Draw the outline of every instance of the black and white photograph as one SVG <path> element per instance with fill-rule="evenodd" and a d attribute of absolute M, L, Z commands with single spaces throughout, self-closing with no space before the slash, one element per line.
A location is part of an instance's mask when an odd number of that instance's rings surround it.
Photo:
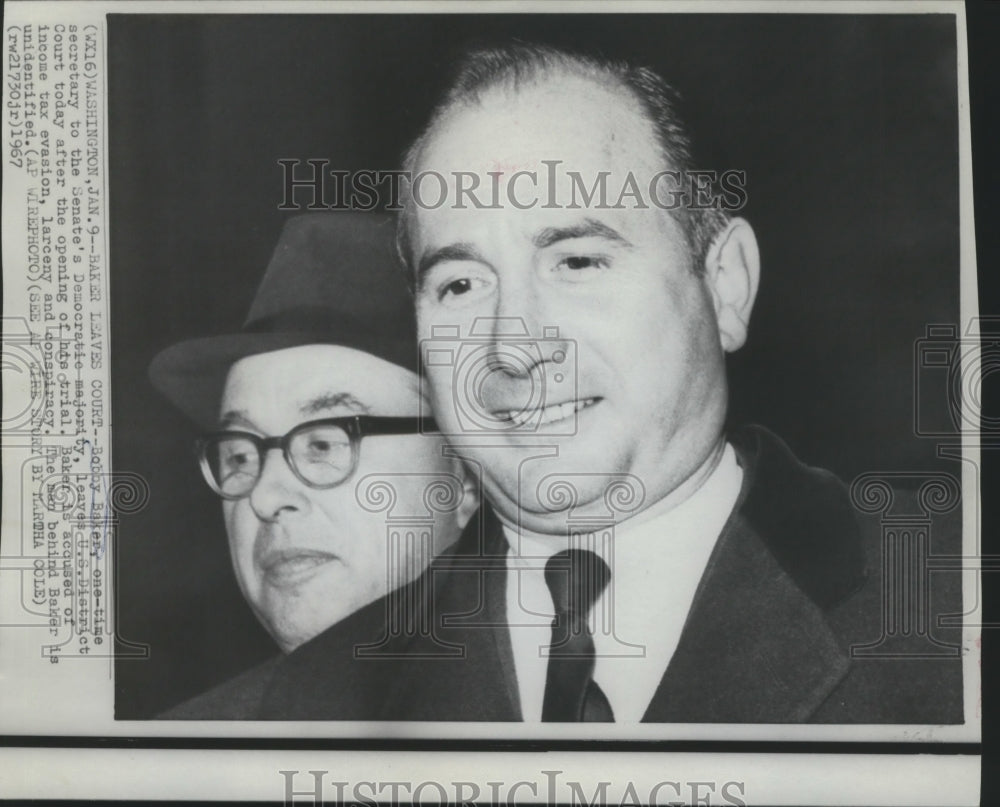
<path fill-rule="evenodd" d="M 173 778 L 228 752 L 249 778 L 209 783 L 208 767 L 189 781 L 225 797 L 384 802 L 435 797 L 442 803 L 533 800 L 660 804 L 838 803 L 822 776 L 862 782 L 842 803 L 890 803 L 906 782 L 927 802 L 965 803 L 980 761 L 985 572 L 993 568 L 982 511 L 998 421 L 984 413 L 984 381 L 993 370 L 999 321 L 981 295 L 975 228 L 989 213 L 973 206 L 969 49 L 962 3 L 599 4 L 413 3 L 23 3 L 5 24 L 4 331 L 4 527 L 0 582 L 0 719 L 14 735 L 89 737 L 160 756 Z M 786 792 L 782 766 L 806 765 Z M 488 780 L 504 753 L 512 767 Z"/>
<path fill-rule="evenodd" d="M 114 464 L 149 479 L 150 503 L 119 535 L 119 639 L 150 647 L 147 659 L 118 658 L 116 718 L 536 722 L 962 724 L 962 572 L 934 567 L 934 558 L 961 554 L 961 459 L 936 453 L 963 433 L 935 355 L 961 347 L 955 24 L 949 15 L 365 15 L 323 16 L 115 16 L 109 19 Z"/>

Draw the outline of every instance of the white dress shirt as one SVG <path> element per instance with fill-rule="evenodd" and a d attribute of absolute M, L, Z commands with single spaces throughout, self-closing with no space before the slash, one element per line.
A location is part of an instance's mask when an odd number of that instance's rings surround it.
<path fill-rule="evenodd" d="M 716 468 L 692 495 L 671 510 L 634 524 L 628 519 L 599 535 L 586 536 L 578 546 L 598 552 L 611 569 L 611 581 L 590 612 L 596 658 L 594 678 L 608 698 L 617 722 L 640 722 L 676 649 L 695 592 L 717 539 L 737 500 L 743 475 L 732 447 L 727 444 Z M 521 536 L 504 526 L 508 543 L 506 609 L 523 718 L 526 722 L 541 720 L 554 608 L 544 577 L 545 561 L 567 544 L 527 535 Z"/>

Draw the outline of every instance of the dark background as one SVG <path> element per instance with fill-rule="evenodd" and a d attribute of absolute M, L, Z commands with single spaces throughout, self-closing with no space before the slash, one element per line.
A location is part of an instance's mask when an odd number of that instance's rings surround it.
<path fill-rule="evenodd" d="M 847 481 L 866 470 L 958 470 L 935 458 L 935 441 L 914 435 L 914 346 L 929 324 L 959 322 L 956 60 L 954 18 L 949 16 L 710 15 L 579 15 L 109 16 L 112 406 L 115 468 L 144 474 L 153 496 L 143 512 L 123 518 L 118 534 L 118 636 L 149 646 L 149 659 L 118 661 L 116 716 L 142 719 L 220 682 L 275 652 L 242 600 L 231 572 L 218 500 L 201 481 L 189 448 L 196 429 L 154 392 L 145 371 L 156 352 L 179 339 L 238 329 L 288 213 L 282 210 L 281 158 L 327 158 L 335 169 L 398 169 L 399 155 L 427 116 L 450 56 L 472 39 L 510 36 L 599 51 L 655 67 L 683 92 L 703 148 L 701 167 L 738 168 L 748 172 L 748 217 L 762 245 L 762 281 L 748 345 L 732 358 L 733 420 L 761 422 L 783 436 L 804 461 L 831 469 Z"/>

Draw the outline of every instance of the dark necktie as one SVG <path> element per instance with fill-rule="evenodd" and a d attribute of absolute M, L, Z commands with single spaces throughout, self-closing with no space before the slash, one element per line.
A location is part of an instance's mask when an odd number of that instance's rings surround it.
<path fill-rule="evenodd" d="M 610 580 L 610 570 L 600 557 L 589 551 L 573 549 L 555 554 L 546 564 L 545 577 L 555 609 L 542 714 L 544 722 L 614 722 L 613 712 L 604 693 L 592 678 L 595 664 L 595 649 L 592 635 L 588 625 L 588 613 Z"/>

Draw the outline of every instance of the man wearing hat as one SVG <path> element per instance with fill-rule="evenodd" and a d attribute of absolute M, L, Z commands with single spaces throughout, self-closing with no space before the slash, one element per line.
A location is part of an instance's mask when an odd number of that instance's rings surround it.
<path fill-rule="evenodd" d="M 366 605 L 373 612 L 388 607 L 383 595 L 421 575 L 433 556 L 457 539 L 475 505 L 460 464 L 443 453 L 444 441 L 422 422 L 413 309 L 393 253 L 394 225 L 390 217 L 368 213 L 322 213 L 296 216 L 287 222 L 241 332 L 186 341 L 162 351 L 153 361 L 149 372 L 154 385 L 205 430 L 196 443 L 204 480 L 220 496 L 234 571 L 247 602 L 285 655 Z M 261 696 L 283 654 L 164 714 L 171 719 L 254 719 Z M 390 523 L 394 513 L 417 513 L 417 529 L 398 530 Z M 390 496 L 391 510 L 381 505 Z"/>

